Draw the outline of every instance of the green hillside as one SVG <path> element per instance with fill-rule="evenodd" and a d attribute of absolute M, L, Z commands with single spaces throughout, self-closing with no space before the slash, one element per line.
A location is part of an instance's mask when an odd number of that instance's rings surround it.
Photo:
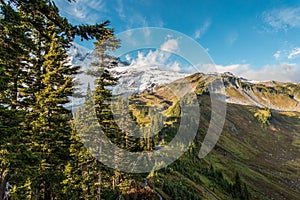
<path fill-rule="evenodd" d="M 201 118 L 197 136 L 191 148 L 178 160 L 166 168 L 148 175 L 150 186 L 158 192 L 166 199 L 297 199 L 300 195 L 300 113 L 288 111 L 284 112 L 272 109 L 271 110 L 249 105 L 227 104 L 227 111 L 226 120 L 221 137 L 211 153 L 202 160 L 197 157 L 200 147 L 209 125 L 211 113 L 210 104 L 210 97 L 208 93 L 197 92 L 201 113 Z M 176 133 L 176 127 L 180 120 L 180 107 L 176 98 L 170 92 L 171 85 L 159 87 L 154 93 L 143 93 L 132 99 L 131 109 L 140 124 L 147 125 L 150 116 L 138 115 L 141 110 L 146 110 L 155 105 L 164 107 L 164 113 L 167 117 L 165 127 L 160 133 L 164 133 L 163 138 L 165 143 L 171 140 Z M 198 87 L 199 91 L 205 91 L 205 85 L 208 79 L 202 75 L 198 74 L 187 78 L 195 81 L 194 86 Z M 265 95 L 270 98 L 277 97 L 275 94 Z M 253 89 L 259 86 L 251 85 Z M 232 89 L 232 85 L 226 89 Z M 198 86 L 202 84 L 202 89 Z"/>

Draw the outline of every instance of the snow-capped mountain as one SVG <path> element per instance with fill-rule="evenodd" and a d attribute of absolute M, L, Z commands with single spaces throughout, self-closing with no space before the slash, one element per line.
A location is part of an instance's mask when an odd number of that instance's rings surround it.
<path fill-rule="evenodd" d="M 118 84 L 114 88 L 112 93 L 117 95 L 122 94 L 130 94 L 139 93 L 145 90 L 151 90 L 156 87 L 154 86 L 166 84 L 187 76 L 188 74 L 178 72 L 174 71 L 169 71 L 163 70 L 159 66 L 155 65 L 154 66 L 148 65 L 140 66 L 135 64 L 131 64 L 127 66 L 119 66 L 111 69 L 112 74 L 114 74 L 119 77 Z"/>
<path fill-rule="evenodd" d="M 72 43 L 72 45 L 68 51 L 68 54 L 72 64 L 75 65 L 80 65 L 84 62 L 82 61 L 88 60 L 86 59 L 90 54 L 91 52 L 92 51 L 87 48 L 82 46 L 75 43 Z"/>
<path fill-rule="evenodd" d="M 208 82 L 218 77 L 222 78 L 226 92 L 226 101 L 230 103 L 255 106 L 262 107 L 266 107 L 278 110 L 291 111 L 300 111 L 300 85 L 298 84 L 276 82 L 274 81 L 253 81 L 240 77 L 238 77 L 229 72 L 221 73 L 208 73 L 206 74 L 200 73 L 192 75 L 171 70 L 163 65 L 156 64 L 149 64 L 152 62 L 147 62 L 148 64 L 143 64 L 136 62 L 130 62 L 132 63 L 127 65 L 123 64 L 110 69 L 111 73 L 118 77 L 119 77 L 118 83 L 112 90 L 114 95 L 124 95 L 126 96 L 142 92 L 146 90 L 153 91 L 157 85 L 164 85 L 181 78 L 187 77 L 187 79 L 192 79 L 195 75 L 197 80 Z M 72 64 L 81 66 L 81 71 L 86 72 L 90 68 L 90 64 L 96 60 L 91 51 L 74 43 L 69 52 L 70 59 Z M 89 83 L 93 90 L 95 78 L 82 73 L 76 76 L 76 79 L 79 83 L 78 90 L 81 94 L 85 94 Z M 83 99 L 73 97 L 71 106 L 76 107 L 82 103 Z M 202 79 L 196 77 L 201 75 Z"/>
<path fill-rule="evenodd" d="M 111 73 L 118 77 L 119 77 L 118 83 L 113 89 L 113 93 L 114 95 L 139 93 L 147 89 L 151 89 L 158 85 L 166 84 L 181 78 L 185 77 L 190 74 L 188 74 L 175 71 L 165 70 L 163 66 L 153 65 L 140 65 L 134 62 L 128 65 L 121 64 L 117 67 L 110 69 Z M 75 43 L 73 45 L 70 49 L 68 53 L 72 65 L 81 66 L 82 73 L 78 74 L 75 78 L 76 82 L 78 82 L 77 91 L 85 95 L 88 84 L 90 84 L 91 88 L 94 89 L 94 84 L 95 78 L 85 74 L 90 68 L 91 70 L 90 64 L 96 61 L 95 57 L 92 51 L 86 48 Z M 82 99 L 73 97 L 72 101 L 73 107 L 82 104 Z"/>

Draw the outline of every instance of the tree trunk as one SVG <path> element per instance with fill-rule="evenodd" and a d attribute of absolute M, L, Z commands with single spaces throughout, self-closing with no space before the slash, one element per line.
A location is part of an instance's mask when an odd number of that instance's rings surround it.
<path fill-rule="evenodd" d="M 51 200 L 51 195 L 50 184 L 47 180 L 45 183 L 45 192 L 44 196 L 45 194 L 44 199 L 47 200 Z"/>
<path fill-rule="evenodd" d="M 13 81 L 13 91 L 11 99 L 11 107 L 14 111 L 17 107 L 18 97 L 18 79 L 19 78 L 15 77 Z M 19 75 L 15 75 L 17 76 Z"/>
<path fill-rule="evenodd" d="M 5 170 L 2 170 L 1 175 L 0 190 L 0 200 L 3 200 L 4 198 L 6 187 L 7 182 L 8 178 L 8 175 L 7 170 L 3 169 Z"/>
<path fill-rule="evenodd" d="M 101 200 L 101 171 L 98 176 L 98 184 L 99 182 L 98 189 L 97 193 L 98 195 L 97 200 Z"/>

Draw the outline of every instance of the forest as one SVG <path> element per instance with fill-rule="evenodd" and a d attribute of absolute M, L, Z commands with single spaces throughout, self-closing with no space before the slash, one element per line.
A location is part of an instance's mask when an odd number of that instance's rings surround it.
<path fill-rule="evenodd" d="M 71 66 L 69 62 L 67 51 L 74 39 L 78 36 L 82 40 L 95 40 L 95 48 L 101 47 L 103 41 L 114 37 L 113 29 L 109 27 L 109 21 L 93 25 L 71 25 L 67 19 L 60 16 L 59 11 L 53 1 L 47 0 L 28 1 L 18 0 L 9 1 L 1 0 L 0 24 L 1 28 L 0 38 L 0 102 L 0 169 L 1 173 L 0 186 L 0 199 L 99 199 L 104 195 L 110 196 L 118 191 L 106 184 L 114 182 L 115 172 L 107 169 L 103 170 L 103 166 L 88 154 L 76 135 L 73 123 L 72 113 L 64 105 L 69 102 L 69 98 L 74 92 L 74 75 L 79 72 L 80 66 Z M 103 87 L 114 83 L 113 77 L 105 77 L 105 81 L 98 79 L 100 94 Z M 102 96 L 98 96 L 99 106 L 103 101 Z M 115 62 L 112 58 L 110 63 L 102 63 L 108 66 Z M 106 93 L 102 93 L 104 98 L 109 98 Z M 103 66 L 98 66 L 97 71 L 101 70 Z M 105 50 L 99 49 L 100 54 Z"/>

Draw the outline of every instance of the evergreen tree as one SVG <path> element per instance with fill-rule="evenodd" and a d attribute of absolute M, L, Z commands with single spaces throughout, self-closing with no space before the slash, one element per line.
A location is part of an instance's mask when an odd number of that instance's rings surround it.
<path fill-rule="evenodd" d="M 141 138 L 137 138 L 131 135 L 133 133 L 140 131 L 138 126 L 136 126 L 135 121 L 135 119 L 131 111 L 129 111 L 128 107 L 128 103 L 124 98 L 120 96 L 112 105 L 112 109 L 115 120 L 117 120 L 118 127 L 120 128 L 120 133 L 119 137 L 122 139 L 118 142 L 119 147 L 131 151 L 141 151 L 142 149 L 140 145 L 139 146 Z"/>
<path fill-rule="evenodd" d="M 61 183 L 65 177 L 63 171 L 69 161 L 70 155 L 69 148 L 71 144 L 71 128 L 70 124 L 71 114 L 64 106 L 68 102 L 73 90 L 72 76 L 77 72 L 78 68 L 69 66 L 66 51 L 75 37 L 79 36 L 84 39 L 102 38 L 112 34 L 112 29 L 107 28 L 108 22 L 91 26 L 87 25 L 72 26 L 65 18 L 60 16 L 57 8 L 52 0 L 42 0 L 30 1 L 14 0 L 8 1 L 0 0 L 0 74 L 1 78 L 0 85 L 1 96 L 0 105 L 0 169 L 1 173 L 0 192 L 0 200 L 4 194 L 4 189 L 9 181 L 14 187 L 10 192 L 12 199 L 61 199 Z"/>
<path fill-rule="evenodd" d="M 97 124 L 91 124 L 85 122 L 92 122 L 93 112 L 93 96 L 89 86 L 86 99 L 82 108 L 79 108 L 74 115 L 73 129 L 72 136 L 72 144 L 70 148 L 72 159 L 66 167 L 65 174 L 67 178 L 64 182 L 64 192 L 66 196 L 72 199 L 97 199 L 97 182 L 99 170 L 99 166 L 97 164 L 97 160 L 91 155 L 89 153 L 82 142 L 82 140 L 89 140 L 94 138 L 85 138 L 84 135 L 77 134 L 83 132 L 88 133 L 88 136 L 93 136 L 97 134 Z"/>
<path fill-rule="evenodd" d="M 109 69 L 117 65 L 119 59 L 109 54 L 116 50 L 120 45 L 120 40 L 113 35 L 97 40 L 94 44 L 94 48 L 95 56 L 99 61 L 92 63 L 93 69 L 87 73 L 97 78 L 96 79 L 96 87 L 94 95 L 94 99 L 95 104 L 94 108 L 99 124 L 99 126 L 105 135 L 106 134 L 113 142 L 117 143 L 121 139 L 119 134 L 120 132 L 113 118 L 113 114 L 111 110 L 111 104 L 112 96 L 111 87 L 116 85 L 117 79 L 110 74 Z M 102 173 L 100 173 L 98 178 L 98 182 L 104 182 L 102 175 Z M 100 194 L 101 186 L 99 186 L 98 190 L 99 196 Z M 114 188 L 114 178 L 112 181 L 113 190 Z M 103 171 L 106 167 L 101 167 Z"/>
<path fill-rule="evenodd" d="M 68 96 L 71 96 L 73 87 L 72 76 L 78 69 L 67 64 L 67 56 L 66 51 L 63 47 L 63 43 L 51 25 L 47 33 L 52 42 L 42 43 L 39 51 L 44 53 L 36 56 L 37 62 L 36 70 L 34 75 L 36 79 L 33 86 L 37 88 L 34 92 L 34 101 L 30 106 L 30 112 L 26 115 L 30 121 L 28 133 L 33 135 L 31 138 L 33 142 L 31 150 L 39 159 L 37 168 L 36 177 L 33 177 L 32 183 L 34 188 L 38 188 L 39 192 L 35 195 L 43 199 L 51 199 L 55 198 L 55 194 L 58 194 L 61 187 L 60 184 L 64 178 L 63 173 L 64 167 L 67 163 L 69 156 L 70 137 L 71 129 L 69 122 L 71 118 L 70 111 L 63 107 L 64 104 L 69 102 Z"/>
<path fill-rule="evenodd" d="M 112 36 L 108 36 L 108 37 L 101 39 L 94 43 L 95 47 L 94 50 L 95 56 L 99 61 L 92 63 L 93 69 L 88 71 L 87 75 L 88 74 L 96 77 L 96 86 L 94 98 L 96 115 L 100 125 L 100 127 L 107 136 L 111 138 L 112 141 L 117 142 L 119 137 L 116 135 L 119 131 L 116 124 L 113 119 L 113 114 L 111 110 L 111 104 L 112 96 L 111 87 L 117 84 L 117 79 L 110 74 L 109 69 L 115 66 L 117 66 L 119 59 L 109 54 L 116 50 L 120 45 L 120 40 Z"/>
<path fill-rule="evenodd" d="M 119 47 L 121 41 L 113 36 L 109 36 L 94 43 L 95 45 L 95 57 L 99 60 L 92 64 L 93 69 L 89 70 L 88 74 L 96 77 L 96 88 L 92 95 L 87 94 L 88 98 L 86 101 L 90 108 L 83 107 L 83 108 L 80 112 L 84 113 L 81 121 L 89 120 L 90 113 L 95 113 L 98 121 L 97 127 L 99 127 L 104 134 L 116 145 L 122 148 L 134 149 L 131 138 L 128 137 L 128 133 L 121 131 L 113 116 L 124 115 L 122 108 L 126 105 L 121 101 L 113 105 L 111 102 L 115 100 L 111 90 L 113 86 L 117 83 L 117 78 L 111 75 L 109 69 L 116 66 L 121 61 L 110 54 Z M 102 194 L 96 198 L 107 197 L 111 199 L 118 193 L 120 185 L 122 191 L 123 185 L 122 180 L 131 180 L 130 175 L 109 168 L 97 161 L 97 169 L 99 169 L 97 182 L 98 182 L 97 194 Z M 96 137 L 93 134 L 97 135 L 99 130 L 94 130 L 94 125 L 91 124 L 87 127 L 81 127 L 86 136 L 88 134 L 88 139 L 93 141 L 100 140 Z M 116 113 L 113 113 L 113 106 L 119 107 Z M 121 126 L 131 126 L 128 123 L 123 121 Z M 115 155 L 112 159 L 116 160 L 120 155 Z M 82 123 L 86 125 L 90 123 Z"/>
<path fill-rule="evenodd" d="M 0 24 L 0 35 L 0 85 L 0 165 L 1 176 L 0 189 L 0 200 L 4 195 L 5 189 L 9 179 L 11 184 L 17 183 L 21 184 L 26 181 L 24 174 L 29 174 L 31 173 L 29 168 L 25 168 L 24 166 L 30 166 L 32 157 L 24 134 L 24 127 L 23 125 L 25 112 L 24 111 L 24 105 L 21 99 L 21 90 L 23 87 L 24 81 L 27 74 L 26 69 L 29 66 L 27 58 L 29 57 L 29 49 L 32 45 L 31 40 L 27 38 L 26 33 L 29 29 L 24 20 L 24 16 L 15 10 L 9 5 L 1 4 L 0 11 L 1 11 Z M 13 174 L 13 177 L 9 177 L 9 174 Z"/>
<path fill-rule="evenodd" d="M 113 186 L 114 174 L 113 170 L 105 166 L 101 163 L 94 157 L 90 153 L 90 151 L 97 152 L 99 151 L 99 146 L 89 146 L 88 152 L 82 142 L 86 144 L 86 141 L 97 141 L 99 132 L 99 124 L 97 120 L 94 120 L 95 116 L 94 115 L 95 111 L 94 96 L 92 92 L 88 86 L 87 95 L 83 106 L 76 111 L 74 118 L 74 125 L 77 124 L 74 128 L 74 132 L 72 136 L 73 142 L 72 141 L 71 152 L 73 158 L 67 167 L 66 174 L 68 178 L 66 179 L 65 184 L 67 185 L 66 189 L 68 194 L 76 194 L 79 196 L 76 198 L 89 199 L 100 199 L 106 197 L 112 198 L 114 195 L 116 198 L 118 191 Z"/>

